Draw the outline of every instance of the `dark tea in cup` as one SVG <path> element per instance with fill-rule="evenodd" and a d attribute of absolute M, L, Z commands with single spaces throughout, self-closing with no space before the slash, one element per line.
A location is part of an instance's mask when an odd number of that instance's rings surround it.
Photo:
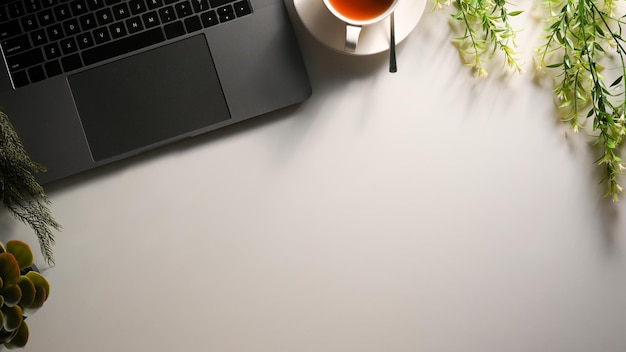
<path fill-rule="evenodd" d="M 386 13 L 389 8 L 394 4 L 395 0 L 327 0 L 333 8 L 347 19 L 357 22 L 369 21 L 378 17 Z"/>
<path fill-rule="evenodd" d="M 380 22 L 388 17 L 395 9 L 400 1 L 414 1 L 412 0 L 322 0 L 330 12 L 337 18 L 345 23 L 345 39 L 345 52 L 355 52 L 362 27 Z"/>

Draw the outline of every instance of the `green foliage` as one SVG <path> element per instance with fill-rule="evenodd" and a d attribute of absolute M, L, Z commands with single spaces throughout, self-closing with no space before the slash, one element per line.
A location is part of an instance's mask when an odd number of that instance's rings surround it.
<path fill-rule="evenodd" d="M 546 41 L 539 52 L 539 64 L 549 69 L 560 71 L 557 77 L 557 85 L 554 92 L 559 102 L 559 109 L 563 119 L 571 124 L 574 131 L 578 131 L 586 120 L 593 119 L 592 132 L 597 145 L 601 150 L 601 156 L 598 161 L 599 165 L 605 168 L 604 180 L 608 183 L 607 195 L 617 202 L 623 189 L 618 179 L 625 168 L 622 162 L 620 150 L 626 136 L 624 113 L 626 105 L 626 93 L 623 80 L 626 72 L 624 44 L 621 27 L 624 18 L 614 15 L 614 3 L 610 0 L 545 0 L 544 4 L 549 12 Z M 616 55 L 619 69 L 616 77 L 609 78 L 603 75 L 604 65 L 609 55 Z"/>
<path fill-rule="evenodd" d="M 51 229 L 59 230 L 60 226 L 53 218 L 49 209 L 49 201 L 42 187 L 36 180 L 34 174 L 45 171 L 45 168 L 31 160 L 22 143 L 5 113 L 0 112 L 0 196 L 5 207 L 18 219 L 27 224 L 34 230 L 39 242 L 42 253 L 50 265 L 54 263 L 52 248 L 55 239 Z"/>
<path fill-rule="evenodd" d="M 29 331 L 24 319 L 42 306 L 50 294 L 50 286 L 47 280 L 37 272 L 28 270 L 32 264 L 32 252 L 26 243 L 16 240 L 7 242 L 6 250 L 0 243 L 0 290 L 0 341 L 6 348 L 17 348 L 24 347 L 28 340 Z"/>
<path fill-rule="evenodd" d="M 560 117 L 569 123 L 574 131 L 578 132 L 587 120 L 592 120 L 591 133 L 601 154 L 597 162 L 604 172 L 603 182 L 608 184 L 606 195 L 617 201 L 623 188 L 619 183 L 619 178 L 626 169 L 622 160 L 621 151 L 626 133 L 626 91 L 624 79 L 626 73 L 625 42 L 621 35 L 625 16 L 615 15 L 615 0 L 541 0 L 548 12 L 545 27 L 547 35 L 537 58 L 539 69 L 555 72 L 556 86 L 554 93 L 557 100 Z M 463 30 L 463 35 L 455 39 L 460 52 L 481 77 L 487 74 L 484 65 L 498 49 L 502 51 L 507 65 L 519 72 L 521 68 L 515 56 L 515 31 L 509 22 L 509 17 L 519 15 L 522 11 L 509 11 L 506 0 L 453 0 L 457 11 L 451 17 Z M 605 64 L 612 59 L 618 68 L 605 76 Z M 442 7 L 443 0 L 434 0 L 437 7 Z"/>
<path fill-rule="evenodd" d="M 521 73 L 521 67 L 516 56 L 515 47 L 516 32 L 509 22 L 509 18 L 521 14 L 521 11 L 508 11 L 506 0 L 453 0 L 457 12 L 451 15 L 453 20 L 460 23 L 464 31 L 463 35 L 454 39 L 455 43 L 464 59 L 476 72 L 478 76 L 486 76 L 488 72 L 485 65 L 498 50 L 502 53 L 506 65 L 516 71 Z M 443 0 L 434 0 L 437 7 L 442 7 Z"/>

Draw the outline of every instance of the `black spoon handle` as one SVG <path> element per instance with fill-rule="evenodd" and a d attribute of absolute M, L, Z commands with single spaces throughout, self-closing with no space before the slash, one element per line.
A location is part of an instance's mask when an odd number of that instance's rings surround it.
<path fill-rule="evenodd" d="M 395 49 L 396 45 L 395 40 L 395 32 L 394 13 L 392 12 L 390 16 L 390 53 L 389 72 L 393 73 L 397 72 L 396 53 Z"/>

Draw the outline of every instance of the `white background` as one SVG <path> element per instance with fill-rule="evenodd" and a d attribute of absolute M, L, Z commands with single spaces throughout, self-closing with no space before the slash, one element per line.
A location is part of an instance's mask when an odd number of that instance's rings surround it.
<path fill-rule="evenodd" d="M 336 54 L 314 40 L 294 18 L 315 94 L 303 104 L 47 186 L 55 217 L 63 226 L 55 247 L 56 266 L 48 269 L 38 257 L 52 286 L 52 297 L 28 322 L 32 333 L 27 351 L 104 351 L 368 352 L 529 352 L 622 352 L 626 350 L 626 237 L 625 203 L 614 204 L 604 197 L 592 151 L 582 137 L 556 121 L 551 90 L 533 83 L 533 49 L 540 43 L 541 23 L 529 21 L 519 41 L 526 74 L 502 76 L 496 68 L 487 79 L 477 79 L 462 64 L 450 38 L 447 14 L 427 9 L 415 31 L 399 46 L 399 73 L 387 73 L 387 56 L 351 57 Z M 4 215 L 3 231 L 38 246 L 32 231 Z"/>

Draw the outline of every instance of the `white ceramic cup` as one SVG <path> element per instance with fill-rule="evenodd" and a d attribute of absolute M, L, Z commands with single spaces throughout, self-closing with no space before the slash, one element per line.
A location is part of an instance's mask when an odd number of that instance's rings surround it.
<path fill-rule="evenodd" d="M 397 6 L 400 0 L 393 0 L 384 12 L 382 12 L 375 17 L 369 18 L 365 20 L 361 19 L 355 19 L 348 17 L 335 8 L 330 0 L 322 0 L 331 13 L 346 24 L 346 30 L 345 51 L 353 53 L 355 52 L 362 27 L 367 25 L 371 25 L 381 21 L 390 16 Z M 359 0 L 353 1 L 355 4 L 359 4 Z"/>

